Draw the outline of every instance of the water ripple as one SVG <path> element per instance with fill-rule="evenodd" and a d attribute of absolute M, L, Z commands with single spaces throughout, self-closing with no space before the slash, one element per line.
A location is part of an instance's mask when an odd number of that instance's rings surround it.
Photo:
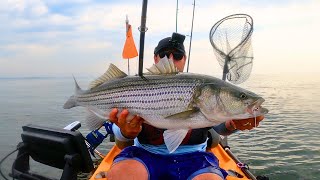
<path fill-rule="evenodd" d="M 229 144 L 233 153 L 241 160 L 248 164 L 252 172 L 256 175 L 266 175 L 273 180 L 311 180 L 320 179 L 320 135 L 319 131 L 320 127 L 320 79 L 314 76 L 310 77 L 306 76 L 302 77 L 293 75 L 289 76 L 273 76 L 253 76 L 240 86 L 262 95 L 266 99 L 264 106 L 269 109 L 269 113 L 257 129 L 250 131 L 246 131 L 235 133 L 229 137 Z M 20 134 L 22 125 L 32 123 L 47 126 L 62 127 L 71 122 L 78 120 L 84 122 L 85 112 L 83 108 L 75 108 L 71 110 L 62 109 L 63 104 L 74 91 L 74 83 L 72 78 L 62 79 L 53 78 L 49 79 L 43 78 L 37 79 L 0 79 L 2 86 L 0 89 L 0 121 L 2 125 L 0 127 L 0 158 L 15 148 L 17 143 L 21 140 Z M 105 153 L 114 145 L 106 140 L 98 149 Z M 86 87 L 91 78 L 77 79 L 81 86 Z M 81 131 L 84 135 L 89 131 L 83 122 Z M 10 171 L 9 167 L 11 162 L 6 163 L 5 170 Z"/>

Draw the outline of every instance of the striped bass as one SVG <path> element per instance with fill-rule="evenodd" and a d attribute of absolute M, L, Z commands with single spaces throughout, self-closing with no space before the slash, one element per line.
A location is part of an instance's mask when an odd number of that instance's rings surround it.
<path fill-rule="evenodd" d="M 265 100 L 254 93 L 231 84 L 214 77 L 200 74 L 184 73 L 177 74 L 177 70 L 174 66 L 172 61 L 164 57 L 160 62 L 149 69 L 151 73 L 142 77 L 138 76 L 128 76 L 112 64 L 104 75 L 91 83 L 91 87 L 87 90 L 81 90 L 76 81 L 76 93 L 65 103 L 64 108 L 67 109 L 77 106 L 85 107 L 89 110 L 89 114 L 87 118 L 88 124 L 90 129 L 95 129 L 100 127 L 107 118 L 113 108 L 123 109 L 127 109 L 131 114 L 138 115 L 144 119 L 144 122 L 161 129 L 167 129 L 164 133 L 164 139 L 169 152 L 173 152 L 180 144 L 189 130 L 199 128 L 210 127 L 231 119 L 240 119 L 249 118 L 267 113 L 267 109 L 260 107 Z"/>

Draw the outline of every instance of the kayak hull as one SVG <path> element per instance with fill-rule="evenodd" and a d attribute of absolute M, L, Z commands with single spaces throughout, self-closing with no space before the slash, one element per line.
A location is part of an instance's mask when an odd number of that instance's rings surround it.
<path fill-rule="evenodd" d="M 227 171 L 231 172 L 239 177 L 233 176 L 227 176 L 226 180 L 240 180 L 238 179 L 244 180 L 251 179 L 242 171 L 240 167 L 238 167 L 237 163 L 227 151 L 226 151 L 220 144 L 215 147 L 210 149 L 209 152 L 212 152 L 219 160 L 219 166 Z M 108 178 L 96 178 L 98 173 L 103 172 L 107 172 L 110 168 L 112 164 L 114 157 L 120 153 L 121 151 L 117 146 L 113 146 L 112 148 L 107 155 L 101 162 L 101 163 L 93 174 L 90 180 L 105 180 Z"/>

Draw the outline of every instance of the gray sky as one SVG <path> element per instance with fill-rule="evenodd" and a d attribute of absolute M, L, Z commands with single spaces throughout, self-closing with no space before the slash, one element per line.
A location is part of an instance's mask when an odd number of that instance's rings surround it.
<path fill-rule="evenodd" d="M 17 76 L 72 76 L 90 76 L 95 77 L 101 74 L 106 70 L 109 63 L 113 63 L 127 72 L 127 60 L 122 60 L 122 50 L 125 40 L 125 18 L 127 14 L 133 29 L 133 34 L 137 47 L 139 47 L 139 31 L 142 1 L 134 0 L 107 1 L 71 0 L 66 2 L 57 0 L 9 0 L 0 2 L 1 37 L 0 42 L 0 77 Z M 208 38 L 211 27 L 219 20 L 226 16 L 237 13 L 246 13 L 253 17 L 254 23 L 254 31 L 252 37 L 252 44 L 254 56 L 253 74 L 307 73 L 320 73 L 320 49 L 318 44 L 320 40 L 320 15 L 319 11 L 320 1 L 315 0 L 293 1 L 247 1 L 243 0 L 237 1 L 226 1 L 198 0 L 196 3 L 194 27 L 190 67 L 191 72 L 207 74 L 221 74 L 222 70 L 217 61 Z M 153 62 L 153 50 L 159 40 L 172 34 L 175 30 L 176 0 L 148 1 L 147 24 L 148 29 L 146 33 L 144 67 L 150 67 Z M 186 35 L 190 34 L 193 0 L 179 0 L 178 32 Z M 138 58 L 133 58 L 130 62 L 131 72 L 136 72 Z M 189 37 L 187 37 L 185 43 L 187 50 L 189 43 Z"/>

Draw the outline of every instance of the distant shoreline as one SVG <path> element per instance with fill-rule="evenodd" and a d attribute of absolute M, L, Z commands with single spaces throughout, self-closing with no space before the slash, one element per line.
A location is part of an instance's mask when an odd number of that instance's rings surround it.
<path fill-rule="evenodd" d="M 287 72 L 271 73 L 267 73 L 263 72 L 261 73 L 254 73 L 250 75 L 249 79 L 255 76 L 289 76 L 293 77 L 302 76 L 315 76 L 320 77 L 320 72 L 310 72 L 306 73 L 302 72 Z M 73 76 L 72 75 L 58 76 L 60 75 L 54 76 L 39 75 L 33 76 L 13 76 L 3 75 L 5 76 L 0 76 L 0 79 L 69 79 L 71 78 L 72 80 Z M 93 79 L 99 77 L 99 75 L 75 75 L 75 78 L 78 79 L 88 78 Z M 214 77 L 218 77 L 218 78 L 222 75 L 220 74 L 213 74 Z M 207 75 L 211 75 L 212 77 L 212 73 Z"/>

